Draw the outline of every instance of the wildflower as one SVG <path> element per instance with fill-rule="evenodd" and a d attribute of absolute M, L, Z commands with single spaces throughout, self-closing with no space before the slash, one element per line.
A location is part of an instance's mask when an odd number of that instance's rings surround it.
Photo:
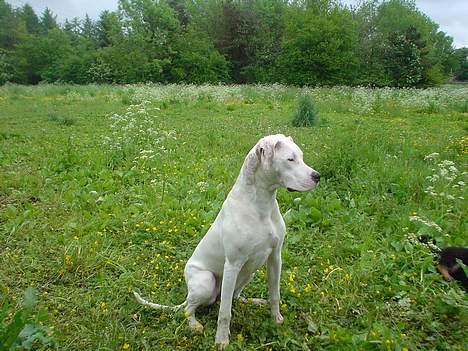
<path fill-rule="evenodd" d="M 442 232 L 442 228 L 434 222 L 429 220 L 429 219 L 417 216 L 410 216 L 409 219 L 412 222 L 418 222 L 427 226 L 435 229 L 440 233 Z M 442 196 L 443 194 L 444 193 L 439 194 Z"/>
<path fill-rule="evenodd" d="M 72 264 L 72 256 L 71 256 L 67 254 L 64 256 L 65 264 L 68 265 Z"/>
<path fill-rule="evenodd" d="M 123 351 L 124 350 L 128 350 L 130 346 L 128 343 L 124 343 L 122 346 Z"/>
<path fill-rule="evenodd" d="M 435 152 L 433 153 L 432 153 L 424 157 L 424 160 L 429 160 L 427 159 L 431 160 L 437 158 L 439 155 L 439 153 Z"/>

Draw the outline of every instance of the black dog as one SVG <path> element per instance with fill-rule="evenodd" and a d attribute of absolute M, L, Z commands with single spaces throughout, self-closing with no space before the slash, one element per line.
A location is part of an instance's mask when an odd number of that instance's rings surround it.
<path fill-rule="evenodd" d="M 459 282 L 463 287 L 468 292 L 468 278 L 463 268 L 457 261 L 457 259 L 463 262 L 464 265 L 468 265 L 468 248 L 460 247 L 448 247 L 441 250 L 439 254 L 439 258 L 437 267 L 440 272 L 446 280 L 450 281 L 455 280 Z"/>
<path fill-rule="evenodd" d="M 461 284 L 464 289 L 468 292 L 468 278 L 462 266 L 456 261 L 458 260 L 462 261 L 464 265 L 468 265 L 468 248 L 462 247 L 449 247 L 441 249 L 436 245 L 436 241 L 431 237 L 427 235 L 422 235 L 417 238 L 418 240 L 434 252 L 438 254 L 437 265 L 438 270 L 447 281 L 452 281 L 454 280 Z"/>

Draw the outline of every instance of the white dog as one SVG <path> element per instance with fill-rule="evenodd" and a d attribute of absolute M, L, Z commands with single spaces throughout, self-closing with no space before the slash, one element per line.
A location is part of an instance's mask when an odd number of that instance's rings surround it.
<path fill-rule="evenodd" d="M 305 164 L 303 160 L 303 153 L 290 137 L 282 135 L 272 135 L 260 139 L 246 157 L 237 180 L 222 207 L 212 226 L 200 242 L 185 267 L 184 271 L 188 292 L 185 302 L 180 305 L 172 307 L 152 303 L 145 300 L 134 291 L 134 294 L 139 303 L 158 309 L 184 307 L 191 328 L 196 331 L 204 329 L 195 317 L 195 311 L 199 306 L 213 304 L 220 295 L 220 305 L 215 342 L 223 350 L 229 343 L 232 298 L 238 298 L 243 288 L 252 278 L 257 269 L 266 263 L 271 311 L 275 323 L 284 321 L 279 309 L 280 294 L 281 250 L 285 234 L 285 224 L 281 215 L 276 198 L 277 188 L 284 187 L 291 191 L 310 191 L 319 183 L 320 174 Z M 253 299 L 253 302 L 262 303 L 262 299 Z"/>

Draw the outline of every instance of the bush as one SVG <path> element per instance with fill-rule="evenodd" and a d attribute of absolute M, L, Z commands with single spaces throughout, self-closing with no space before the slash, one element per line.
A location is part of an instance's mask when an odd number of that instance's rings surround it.
<path fill-rule="evenodd" d="M 318 123 L 319 116 L 318 111 L 313 102 L 311 97 L 308 95 L 301 95 L 298 99 L 297 104 L 297 108 L 295 113 L 293 117 L 292 124 L 295 127 L 309 127 L 314 125 Z"/>

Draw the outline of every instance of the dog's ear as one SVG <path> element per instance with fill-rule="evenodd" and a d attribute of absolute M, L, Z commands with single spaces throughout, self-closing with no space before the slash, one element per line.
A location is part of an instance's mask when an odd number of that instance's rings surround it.
<path fill-rule="evenodd" d="M 274 149 L 276 151 L 280 149 L 283 145 L 284 144 L 280 141 L 282 140 L 278 140 L 275 144 Z"/>
<path fill-rule="evenodd" d="M 249 153 L 246 158 L 244 164 L 242 168 L 242 171 L 248 184 L 252 184 L 254 182 L 255 178 L 255 173 L 258 168 L 261 161 L 261 159 L 263 151 L 261 147 L 256 147 L 254 151 L 255 152 L 249 152 Z"/>
<path fill-rule="evenodd" d="M 262 162 L 270 162 L 272 159 L 276 150 L 278 150 L 281 146 L 281 141 L 265 140 L 259 144 L 256 150 L 257 155 L 258 159 Z"/>
<path fill-rule="evenodd" d="M 290 136 L 286 137 L 292 142 L 294 142 L 293 138 Z"/>
<path fill-rule="evenodd" d="M 264 152 L 264 147 L 263 149 L 262 145 L 258 145 L 256 149 L 255 150 L 256 155 L 258 160 L 260 161 L 262 158 L 262 156 Z"/>

